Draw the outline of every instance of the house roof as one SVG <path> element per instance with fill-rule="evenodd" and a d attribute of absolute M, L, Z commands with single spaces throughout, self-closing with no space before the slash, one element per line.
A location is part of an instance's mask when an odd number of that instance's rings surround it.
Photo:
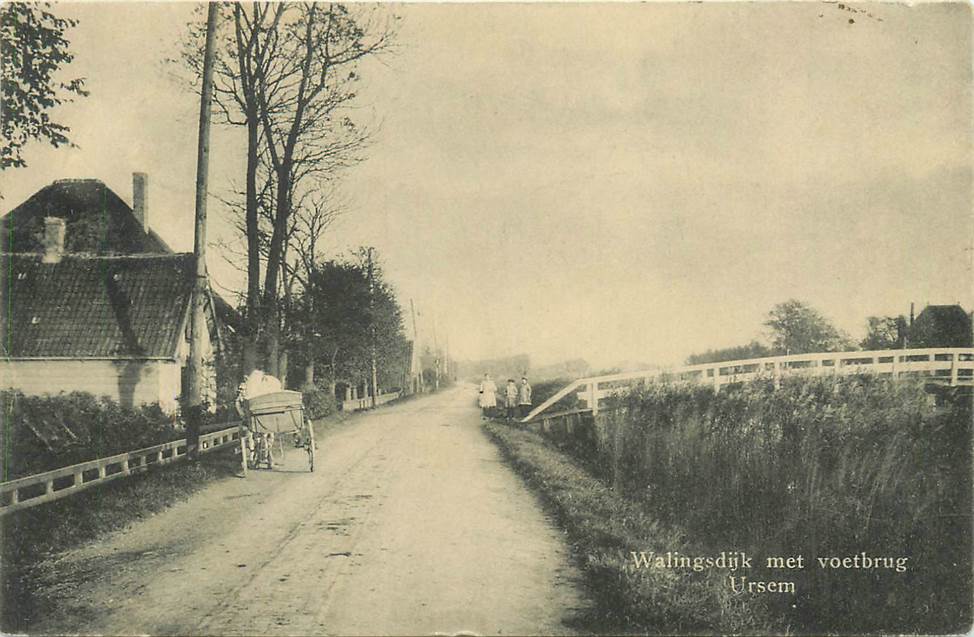
<path fill-rule="evenodd" d="M 8 358 L 172 358 L 176 356 L 194 280 L 193 254 L 182 254 L 99 257 L 65 255 L 59 263 L 45 265 L 36 254 L 2 254 L 0 258 L 3 318 L 2 349 Z"/>
<path fill-rule="evenodd" d="M 64 218 L 66 222 L 66 251 L 70 253 L 111 254 L 172 253 L 169 247 L 151 228 L 146 232 L 134 215 L 131 207 L 99 179 L 70 179 L 56 181 L 36 192 L 24 202 L 9 212 L 0 222 L 3 233 L 3 250 L 13 253 L 40 252 L 44 228 L 44 217 L 52 216 Z"/>
<path fill-rule="evenodd" d="M 131 207 L 99 179 L 62 179 L 44 187 L 0 219 L 0 251 L 23 254 L 43 252 L 44 218 L 50 216 L 64 218 L 66 222 L 65 251 L 70 254 L 151 256 L 156 255 L 174 255 L 172 249 L 151 228 L 146 231 L 135 217 Z M 213 292 L 214 310 L 220 324 L 238 333 L 242 328 L 242 319 L 239 313 L 217 293 Z"/>

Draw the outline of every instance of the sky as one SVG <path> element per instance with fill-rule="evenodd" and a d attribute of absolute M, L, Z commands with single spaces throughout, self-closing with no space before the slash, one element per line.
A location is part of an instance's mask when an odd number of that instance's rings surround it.
<path fill-rule="evenodd" d="M 763 336 L 765 317 L 774 304 L 793 298 L 807 302 L 855 338 L 864 336 L 866 316 L 908 314 L 910 303 L 956 303 L 972 310 L 972 16 L 966 4 L 779 3 L 453 4 L 385 5 L 401 18 L 395 52 L 361 66 L 362 84 L 353 116 L 378 128 L 366 160 L 343 174 L 339 190 L 348 210 L 328 233 L 327 253 L 338 256 L 359 245 L 374 245 L 406 311 L 414 300 L 422 340 L 448 342 L 453 358 L 476 359 L 527 353 L 537 365 L 582 357 L 598 368 L 626 361 L 668 366 L 705 349 L 738 345 Z M 148 172 L 150 224 L 177 250 L 191 251 L 198 98 L 175 81 L 164 60 L 173 56 L 186 23 L 197 18 L 191 3 L 57 4 L 57 11 L 80 21 L 68 36 L 76 56 L 68 73 L 86 77 L 90 97 L 58 108 L 56 119 L 69 125 L 76 148 L 30 147 L 27 167 L 0 173 L 0 210 L 4 213 L 56 178 L 95 177 L 131 202 L 131 172 Z M 208 238 L 214 242 L 236 240 L 219 198 L 243 178 L 241 131 L 216 126 L 212 137 Z M 216 289 L 229 296 L 244 283 L 239 271 L 213 247 L 207 258 Z"/>

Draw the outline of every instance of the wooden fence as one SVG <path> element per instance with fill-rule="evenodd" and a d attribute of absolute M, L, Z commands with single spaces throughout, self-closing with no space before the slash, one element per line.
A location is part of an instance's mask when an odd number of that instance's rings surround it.
<path fill-rule="evenodd" d="M 0 516 L 21 509 L 52 501 L 117 478 L 132 475 L 146 470 L 151 466 L 158 466 L 171 463 L 187 456 L 187 439 L 181 439 L 103 458 L 88 461 L 38 474 L 0 483 Z M 206 453 L 236 444 L 239 439 L 239 424 L 199 435 L 199 453 Z"/>
<path fill-rule="evenodd" d="M 342 401 L 342 411 L 348 412 L 364 410 L 372 407 L 372 402 L 370 396 L 353 398 Z M 385 404 L 401 397 L 402 391 L 388 393 L 377 395 L 376 406 Z"/>
<path fill-rule="evenodd" d="M 712 385 L 716 392 L 724 386 L 770 377 L 777 384 L 782 377 L 792 375 L 822 375 L 868 373 L 890 376 L 895 379 L 922 377 L 931 381 L 953 386 L 974 384 L 974 348 L 927 348 L 913 349 L 804 354 L 739 360 L 666 369 L 651 370 L 583 378 L 574 381 L 532 410 L 521 422 L 529 422 L 563 398 L 575 391 L 583 409 L 598 413 L 601 400 L 623 392 L 640 383 L 667 380 Z"/>

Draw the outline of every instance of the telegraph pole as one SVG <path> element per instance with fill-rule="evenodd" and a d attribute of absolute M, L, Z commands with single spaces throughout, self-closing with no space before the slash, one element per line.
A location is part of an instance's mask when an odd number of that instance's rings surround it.
<path fill-rule="evenodd" d="M 207 275 L 205 258 L 206 238 L 206 201 L 208 168 L 210 116 L 213 80 L 213 62 L 215 54 L 215 32 L 218 4 L 214 2 L 209 4 L 207 16 L 207 29 L 205 49 L 199 125 L 195 209 L 194 256 L 195 266 L 195 282 L 193 294 L 189 369 L 189 406 L 196 406 L 202 403 L 203 334 L 206 327 L 203 309 L 206 291 Z"/>
<path fill-rule="evenodd" d="M 433 321 L 434 356 L 434 390 L 438 391 L 440 378 L 441 353 L 438 346 L 436 317 L 434 314 Z"/>
<path fill-rule="evenodd" d="M 374 408 L 377 403 L 377 368 L 376 341 L 375 308 L 374 270 L 372 254 L 373 248 L 369 247 L 367 252 L 368 266 L 368 275 L 370 298 L 371 322 L 371 373 L 372 395 L 371 403 Z"/>
<path fill-rule="evenodd" d="M 413 353 L 414 358 L 419 357 L 418 353 L 419 351 L 418 332 L 416 318 L 416 313 L 412 297 L 410 303 L 413 325 L 414 330 Z M 422 365 L 420 363 L 419 376 L 419 390 L 421 394 L 424 390 L 424 383 Z"/>
<path fill-rule="evenodd" d="M 188 364 L 187 410 L 190 454 L 195 455 L 198 437 L 203 398 L 203 338 L 207 328 L 204 313 L 204 307 L 207 290 L 207 274 L 205 258 L 206 236 L 206 205 L 211 101 L 213 90 L 213 65 L 215 54 L 215 31 L 219 5 L 215 1 L 208 5 L 199 124 L 195 210 L 194 254 L 195 274 L 191 308 L 190 354 Z"/>

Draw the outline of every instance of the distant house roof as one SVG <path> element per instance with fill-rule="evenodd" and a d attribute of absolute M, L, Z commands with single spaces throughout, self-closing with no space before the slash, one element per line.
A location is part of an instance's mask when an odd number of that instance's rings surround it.
<path fill-rule="evenodd" d="M 972 325 L 971 316 L 959 305 L 929 305 L 917 316 L 909 330 L 909 343 L 911 347 L 970 347 L 972 343 Z"/>
<path fill-rule="evenodd" d="M 152 230 L 145 231 L 130 207 L 113 191 L 98 179 L 71 179 L 56 181 L 40 190 L 7 214 L 0 223 L 3 234 L 3 250 L 12 253 L 39 252 L 44 231 L 44 216 L 62 217 L 66 220 L 66 251 L 70 253 L 111 254 L 172 253 L 168 245 Z"/>
<path fill-rule="evenodd" d="M 4 355 L 10 358 L 176 358 L 194 281 L 193 254 L 179 254 L 104 257 L 64 256 L 59 263 L 44 264 L 39 255 L 2 254 L 0 258 L 0 268 L 4 273 L 1 284 L 4 325 L 2 334 Z"/>

